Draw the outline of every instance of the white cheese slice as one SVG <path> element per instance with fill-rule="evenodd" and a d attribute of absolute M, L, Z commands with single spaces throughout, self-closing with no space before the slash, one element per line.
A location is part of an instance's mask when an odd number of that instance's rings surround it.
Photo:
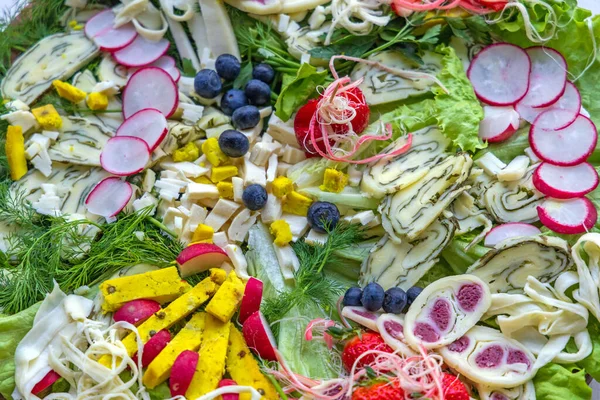
<path fill-rule="evenodd" d="M 219 199 L 216 204 L 212 210 L 208 215 L 204 223 L 212 227 L 216 233 L 233 215 L 237 211 L 240 206 L 238 203 L 224 199 Z"/>
<path fill-rule="evenodd" d="M 288 245 L 280 247 L 281 246 L 274 245 L 273 247 L 283 276 L 286 281 L 293 281 L 295 277 L 294 278 L 294 273 L 299 269 L 300 265 L 298 258 L 295 253 L 292 247 Z"/>
<path fill-rule="evenodd" d="M 257 216 L 258 218 L 258 213 L 253 213 L 248 209 L 245 208 L 235 216 L 231 222 L 230 226 L 227 232 L 229 239 L 234 242 L 240 243 L 244 242 L 250 229 L 256 222 Z"/>
<path fill-rule="evenodd" d="M 247 269 L 248 266 L 247 261 L 242 250 L 238 245 L 233 244 L 229 244 L 224 247 L 225 251 L 229 257 L 231 262 L 233 265 L 236 273 L 240 278 L 245 280 L 249 279 L 249 275 Z"/>
<path fill-rule="evenodd" d="M 268 194 L 267 201 L 264 208 L 261 211 L 261 218 L 263 223 L 269 224 L 279 219 L 281 219 L 282 215 L 282 204 L 280 199 L 271 194 Z"/>

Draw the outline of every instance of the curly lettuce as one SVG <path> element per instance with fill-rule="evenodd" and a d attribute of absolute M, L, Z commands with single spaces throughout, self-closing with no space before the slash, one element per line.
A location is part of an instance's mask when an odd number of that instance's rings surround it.
<path fill-rule="evenodd" d="M 573 365 L 562 365 L 551 363 L 539 369 L 534 379 L 534 383 L 537 400 L 562 400 L 566 399 L 573 400 L 590 400 L 592 395 L 592 389 L 587 385 L 585 371 L 580 369 Z"/>

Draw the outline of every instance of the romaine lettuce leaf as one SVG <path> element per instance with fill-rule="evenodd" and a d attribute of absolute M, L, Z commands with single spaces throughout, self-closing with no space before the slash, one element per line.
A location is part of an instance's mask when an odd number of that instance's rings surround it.
<path fill-rule="evenodd" d="M 275 105 L 275 113 L 282 121 L 288 121 L 293 113 L 310 98 L 315 95 L 317 87 L 324 84 L 328 74 L 327 70 L 317 71 L 316 68 L 305 62 L 297 72 L 296 76 L 286 74 L 283 78 L 281 94 L 280 92 Z"/>
<path fill-rule="evenodd" d="M 585 371 L 580 369 L 573 365 L 562 365 L 551 363 L 545 366 L 538 371 L 534 379 L 534 383 L 537 400 L 590 400 L 592 395 L 592 389 L 586 384 Z"/>

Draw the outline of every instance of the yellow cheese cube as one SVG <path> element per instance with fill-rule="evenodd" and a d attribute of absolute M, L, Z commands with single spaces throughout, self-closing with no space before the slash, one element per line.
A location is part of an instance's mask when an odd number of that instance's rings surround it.
<path fill-rule="evenodd" d="M 217 139 L 213 137 L 206 140 L 202 145 L 202 152 L 206 155 L 207 159 L 212 165 L 214 167 L 218 167 L 222 163 L 227 162 L 228 158 L 221 150 Z"/>
<path fill-rule="evenodd" d="M 216 183 L 223 181 L 228 178 L 238 175 L 238 167 L 230 165 L 230 166 L 213 167 L 211 173 L 211 180 Z"/>
<path fill-rule="evenodd" d="M 106 110 L 108 106 L 108 97 L 106 94 L 99 92 L 92 92 L 87 96 L 86 101 L 87 106 L 92 110 Z"/>
<path fill-rule="evenodd" d="M 275 220 L 270 226 L 270 230 L 271 234 L 275 236 L 274 243 L 279 246 L 286 246 L 291 242 L 292 238 L 292 234 L 290 226 L 285 220 Z"/>
<path fill-rule="evenodd" d="M 143 376 L 143 382 L 146 387 L 153 388 L 166 380 L 169 376 L 174 363 L 179 354 L 187 350 L 196 351 L 199 349 L 205 324 L 205 319 L 206 313 L 200 312 L 193 316 L 187 324 L 177 334 L 151 363 L 147 368 Z"/>
<path fill-rule="evenodd" d="M 328 168 L 325 170 L 323 183 L 319 188 L 324 191 L 336 193 L 340 193 L 348 183 L 348 176 L 342 172 L 332 168 Z"/>
<path fill-rule="evenodd" d="M 104 312 L 112 312 L 117 310 L 125 303 L 133 300 L 142 299 L 149 299 L 164 303 L 171 302 L 186 292 L 190 289 L 190 285 L 181 279 L 178 272 L 177 267 L 170 267 L 135 275 L 128 276 L 107 280 L 100 285 L 100 291 L 102 292 L 104 299 L 102 306 Z"/>
<path fill-rule="evenodd" d="M 232 200 L 234 196 L 233 193 L 233 184 L 230 182 L 218 182 L 216 186 L 219 192 L 220 197 L 223 198 Z"/>
<path fill-rule="evenodd" d="M 10 170 L 11 179 L 15 181 L 18 180 L 26 174 L 28 170 L 25 154 L 24 138 L 22 128 L 21 126 L 8 126 L 6 134 L 5 150 L 8 163 Z"/>
<path fill-rule="evenodd" d="M 59 129 L 62 125 L 62 119 L 56 110 L 53 105 L 49 104 L 44 106 L 35 108 L 31 110 L 32 113 L 42 128 L 48 130 L 55 130 Z"/>
<path fill-rule="evenodd" d="M 172 302 L 165 308 L 156 313 L 138 327 L 138 332 L 143 343 L 147 342 L 151 336 L 163 329 L 168 329 L 181 320 L 185 318 L 204 303 L 211 298 L 220 286 L 209 277 L 203 280 L 189 291 Z M 121 341 L 130 356 L 137 352 L 137 339 L 135 333 L 130 333 Z M 106 366 L 111 365 L 112 359 L 111 355 L 106 355 L 100 358 L 99 363 Z"/>
<path fill-rule="evenodd" d="M 214 229 L 210 226 L 203 224 L 199 224 L 195 230 L 192 238 L 192 242 L 199 242 L 212 243 L 212 239 L 214 234 Z"/>
<path fill-rule="evenodd" d="M 210 274 L 209 277 L 216 283 L 220 285 L 224 283 L 227 277 L 227 275 L 226 271 L 220 268 L 212 268 L 209 270 Z"/>
<path fill-rule="evenodd" d="M 240 305 L 244 292 L 245 286 L 244 282 L 238 277 L 234 271 L 231 271 L 226 280 L 222 285 L 208 304 L 204 310 L 223 322 L 229 321 Z"/>
<path fill-rule="evenodd" d="M 193 178 L 192 180 L 197 183 L 208 184 L 212 185 L 213 184 L 211 180 L 208 177 L 204 176 L 199 176 L 201 177 Z"/>
<path fill-rule="evenodd" d="M 279 198 L 282 198 L 294 190 L 293 186 L 293 182 L 288 178 L 283 176 L 279 176 L 273 181 L 272 186 L 272 191 L 273 195 Z"/>
<path fill-rule="evenodd" d="M 274 386 L 271 383 L 263 374 L 258 363 L 252 354 L 239 330 L 232 326 L 230 330 L 226 367 L 227 371 L 231 377 L 238 385 L 245 386 L 251 386 L 263 394 L 262 400 L 277 400 L 279 397 Z M 241 393 L 239 399 L 242 400 L 250 400 L 252 396 L 248 393 Z"/>
<path fill-rule="evenodd" d="M 78 103 L 82 101 L 86 98 L 87 94 L 83 91 L 72 85 L 62 81 L 58 80 L 54 80 L 53 84 L 59 96 L 73 103 Z"/>
<path fill-rule="evenodd" d="M 173 161 L 177 162 L 190 161 L 194 161 L 199 158 L 200 154 L 200 150 L 196 144 L 192 142 L 188 142 L 185 146 L 174 151 L 173 156 L 172 154 Z"/>
<path fill-rule="evenodd" d="M 196 399 L 201 396 L 216 389 L 224 374 L 231 322 L 222 322 L 208 313 L 205 319 L 205 328 L 203 334 L 202 342 L 199 354 L 199 360 L 191 383 L 186 393 L 186 398 L 191 399 Z"/>
<path fill-rule="evenodd" d="M 288 212 L 293 214 L 302 216 L 306 216 L 309 208 L 312 203 L 312 199 L 299 193 L 295 191 L 292 191 L 284 197 L 283 202 L 282 208 L 284 212 Z"/>

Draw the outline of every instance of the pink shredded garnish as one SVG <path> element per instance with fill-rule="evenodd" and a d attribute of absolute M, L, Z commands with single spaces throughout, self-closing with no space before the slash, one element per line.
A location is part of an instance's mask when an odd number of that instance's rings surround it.
<path fill-rule="evenodd" d="M 500 10 L 488 6 L 476 0 L 475 0 L 478 4 L 473 4 L 473 0 L 454 0 L 450 1 L 446 4 L 444 4 L 446 0 L 436 0 L 432 2 L 417 0 L 391 0 L 398 7 L 409 10 L 414 11 L 448 10 L 459 7 L 476 14 L 486 14 Z M 506 0 L 498 0 L 492 3 L 506 3 Z"/>
<path fill-rule="evenodd" d="M 344 315 L 343 317 L 342 310 L 342 305 L 343 297 L 345 296 L 340 296 L 338 300 L 336 305 L 337 309 L 338 315 L 341 321 L 345 328 L 350 328 L 352 327 Z"/>
<path fill-rule="evenodd" d="M 325 331 L 330 327 L 335 326 L 335 321 L 320 318 L 310 321 L 305 330 L 305 340 L 310 341 L 314 339 L 323 339 L 327 345 L 330 350 L 333 346 L 333 337 Z M 318 336 L 313 336 L 313 330 L 317 330 Z"/>

